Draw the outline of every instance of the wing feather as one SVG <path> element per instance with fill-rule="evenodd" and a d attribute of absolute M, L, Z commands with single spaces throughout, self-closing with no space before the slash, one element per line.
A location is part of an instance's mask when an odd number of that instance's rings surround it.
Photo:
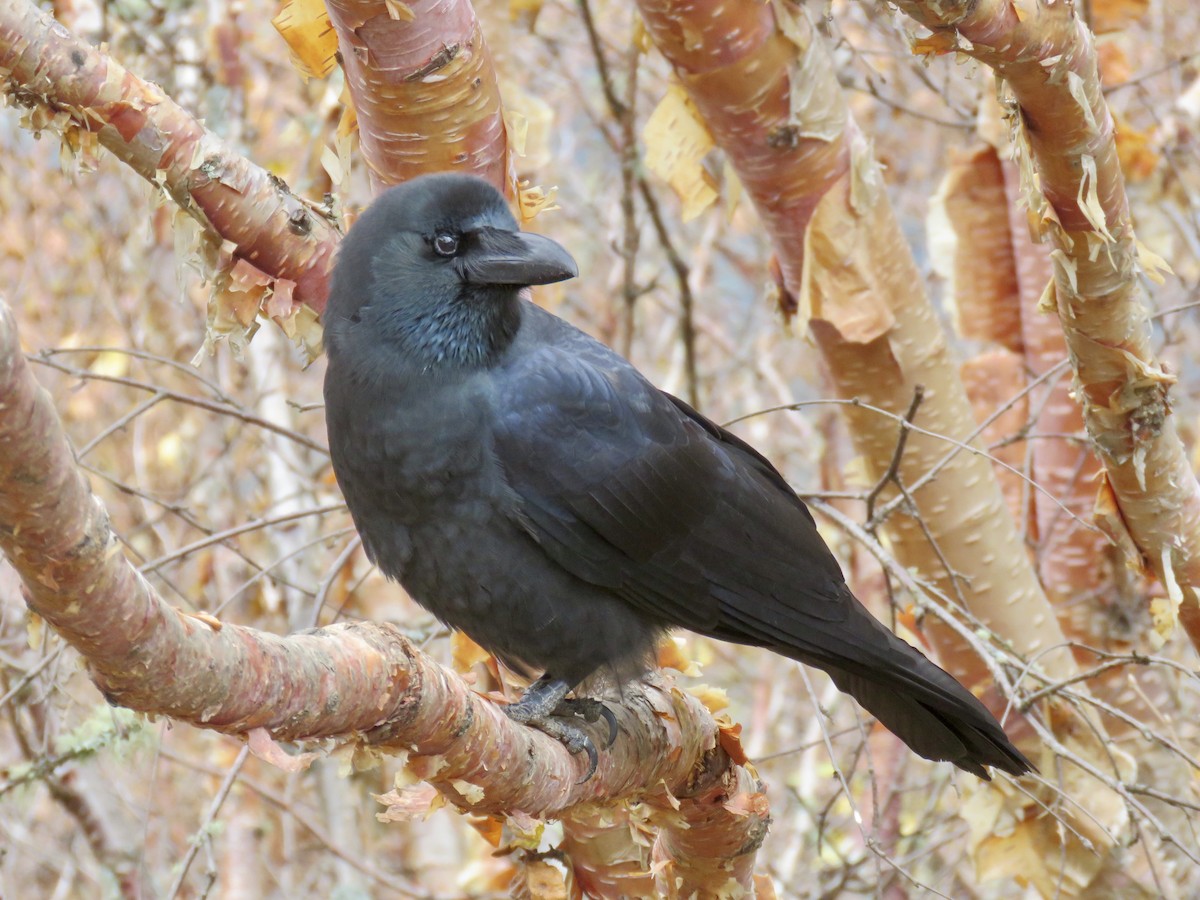
<path fill-rule="evenodd" d="M 721 639 L 762 646 L 820 667 L 919 753 L 933 759 L 946 759 L 986 779 L 985 764 L 1019 775 L 1031 767 L 981 703 L 951 677 L 873 618 L 849 591 L 838 564 L 820 536 L 810 512 L 765 457 L 676 398 L 657 390 L 617 354 L 545 313 L 530 307 L 515 354 L 493 377 L 497 392 L 494 453 L 516 499 L 516 516 L 552 561 L 582 580 L 611 590 L 643 615 L 665 627 L 680 626 Z"/>
<path fill-rule="evenodd" d="M 658 390 L 610 350 L 580 335 L 576 340 L 545 342 L 522 354 L 496 380 L 504 394 L 496 406 L 503 411 L 495 431 L 495 454 L 520 504 L 522 521 L 552 559 L 579 578 L 613 590 L 650 618 L 732 640 L 770 646 L 778 644 L 777 624 L 786 618 L 817 618 L 831 623 L 845 619 L 842 574 L 818 533 L 810 513 L 764 457 L 675 398 Z"/>

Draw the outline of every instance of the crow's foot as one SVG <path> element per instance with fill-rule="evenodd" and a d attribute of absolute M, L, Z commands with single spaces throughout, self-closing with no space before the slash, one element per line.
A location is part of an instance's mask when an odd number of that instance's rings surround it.
<path fill-rule="evenodd" d="M 598 754 L 591 737 L 573 721 L 580 718 L 589 723 L 595 723 L 603 719 L 608 727 L 608 739 L 604 749 L 611 747 L 617 736 L 617 721 L 615 715 L 600 701 L 590 698 L 567 699 L 570 685 L 563 680 L 544 675 L 531 685 L 517 702 L 506 707 L 505 712 L 513 721 L 533 727 L 560 741 L 572 754 L 587 753 L 588 768 L 580 784 L 590 780 L 598 766 Z"/>
<path fill-rule="evenodd" d="M 591 698 L 565 698 L 559 702 L 552 715 L 560 717 L 578 717 L 589 723 L 593 724 L 603 720 L 607 726 L 608 733 L 604 748 L 609 750 L 615 741 L 618 733 L 618 724 L 615 714 L 601 701 Z"/>

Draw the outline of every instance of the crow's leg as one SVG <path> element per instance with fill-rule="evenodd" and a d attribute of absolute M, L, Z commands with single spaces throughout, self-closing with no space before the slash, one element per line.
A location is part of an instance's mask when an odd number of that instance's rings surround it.
<path fill-rule="evenodd" d="M 598 754 L 590 736 L 572 720 L 578 717 L 591 724 L 603 718 L 608 727 L 608 740 L 606 748 L 611 746 L 617 735 L 617 722 L 614 714 L 601 702 L 590 698 L 568 699 L 566 695 L 572 687 L 567 682 L 546 674 L 528 687 L 519 701 L 506 707 L 505 712 L 514 721 L 532 726 L 557 739 L 573 754 L 585 752 L 588 758 L 588 769 L 580 783 L 587 782 L 594 774 L 598 765 Z"/>

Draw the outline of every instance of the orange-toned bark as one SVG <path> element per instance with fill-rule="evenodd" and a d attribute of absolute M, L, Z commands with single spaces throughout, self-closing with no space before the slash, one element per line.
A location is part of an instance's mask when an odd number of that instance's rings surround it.
<path fill-rule="evenodd" d="M 470 0 L 411 0 L 404 4 L 372 0 L 328 0 L 327 9 L 337 32 L 343 67 L 357 116 L 362 152 L 377 190 L 427 172 L 457 170 L 479 174 L 510 194 L 507 141 L 496 75 Z"/>
<path fill-rule="evenodd" d="M 1014 300 L 1017 296 L 1016 274 L 1009 228 L 1003 171 L 993 148 L 985 146 L 952 155 L 948 174 L 939 191 L 939 198 L 954 239 L 954 251 L 950 266 L 950 293 L 958 332 L 965 337 L 993 342 L 1017 354 L 1022 352 L 1021 308 Z"/>
<path fill-rule="evenodd" d="M 955 330 L 963 337 L 993 345 L 961 365 L 962 379 L 977 422 L 986 426 L 980 436 L 996 460 L 1006 464 L 995 469 L 1009 512 L 1028 537 L 1032 532 L 1034 503 L 1026 481 L 1021 477 L 1028 449 L 1024 440 L 1010 440 L 1025 428 L 1028 409 L 1023 351 L 1022 321 L 1002 167 L 993 147 L 982 143 L 965 150 L 951 150 L 949 168 L 930 210 L 930 235 L 936 269 L 947 278 L 947 299 L 954 314 Z"/>
<path fill-rule="evenodd" d="M 857 216 L 851 210 L 849 185 L 837 185 L 814 220 L 807 263 L 823 271 L 810 274 L 811 328 L 839 395 L 899 413 L 907 406 L 917 385 L 925 386 L 925 398 L 914 422 L 926 432 L 967 442 L 976 425 L 960 374 L 932 307 L 919 290 L 920 276 L 888 203 L 882 196 Z M 898 559 L 922 572 L 947 596 L 957 599 L 983 624 L 1011 643 L 1019 653 L 1036 657 L 1049 675 L 1061 678 L 1075 674 L 1073 661 L 1063 648 L 1066 642 L 1039 584 L 987 456 L 960 450 L 931 480 L 921 480 L 955 450 L 953 446 L 929 434 L 912 433 L 898 470 L 916 505 L 916 515 L 907 514 L 899 504 L 886 523 Z M 878 477 L 886 469 L 896 446 L 897 424 L 865 408 L 851 407 L 846 412 L 856 447 Z M 949 631 L 930 621 L 928 627 L 944 664 L 968 684 L 980 686 L 991 678 L 975 652 Z M 890 319 L 890 326 L 871 340 L 858 339 L 853 326 L 868 319 L 841 306 L 853 280 L 867 288 L 853 301 L 862 305 L 869 296 L 880 320 Z M 884 495 L 893 502 L 896 496 L 894 487 Z"/>
<path fill-rule="evenodd" d="M 146 179 L 163 187 L 181 207 L 222 239 L 236 245 L 236 255 L 272 278 L 294 282 L 293 302 L 304 303 L 319 313 L 324 307 L 332 258 L 340 236 L 334 224 L 303 200 L 295 196 L 280 179 L 238 155 L 154 85 L 137 78 L 109 56 L 74 36 L 28 0 L 11 0 L 0 6 L 0 84 L 16 104 L 28 107 L 34 127 L 95 134 L 101 144 Z"/>
<path fill-rule="evenodd" d="M 796 41 L 810 42 L 812 25 L 803 16 L 795 20 L 795 33 L 790 37 L 777 27 L 771 3 L 731 3 L 719 0 L 638 0 L 645 25 L 734 166 L 765 225 L 786 284 L 795 292 L 780 298 L 785 312 L 795 312 L 794 301 L 800 281 L 806 227 L 821 196 L 848 168 L 850 158 L 843 133 L 847 120 L 842 103 L 830 103 L 827 94 L 813 88 L 822 67 L 828 72 L 828 58 L 820 46 L 798 57 Z"/>
<path fill-rule="evenodd" d="M 753 871 L 756 851 L 765 838 L 770 821 L 767 798 L 756 778 L 743 767 L 711 766 L 705 779 L 698 779 L 679 799 L 678 821 L 672 821 L 668 811 L 675 803 L 662 794 L 656 808 L 664 812 L 658 818 L 664 824 L 655 843 L 652 859 L 656 869 L 659 896 L 686 898 L 730 895 L 736 885 L 753 897 L 755 884 Z M 731 818 L 742 827 L 735 829 L 728 826 Z"/>
<path fill-rule="evenodd" d="M 952 287 L 960 333 L 1016 350 L 1007 367 L 1025 368 L 1043 383 L 1031 385 L 1029 397 L 999 416 L 984 433 L 990 443 L 1031 428 L 1034 440 L 1007 443 L 992 454 L 1018 469 L 1027 466 L 1039 488 L 1036 492 L 1005 469 L 998 473 L 1011 509 L 1030 512 L 1029 532 L 1042 582 L 1067 636 L 1087 646 L 1127 651 L 1129 632 L 1114 633 L 1112 607 L 1120 602 L 1112 568 L 1113 547 L 1105 536 L 1089 524 L 1100 463 L 1086 441 L 1081 408 L 1071 395 L 1065 338 L 1056 316 L 1039 305 L 1053 273 L 1049 249 L 1032 241 L 1021 199 L 1018 168 L 988 142 L 955 156 L 938 196 L 949 234 L 938 229 L 943 217 L 934 217 L 931 238 L 942 243 L 952 257 Z M 1024 385 L 1021 370 L 1005 379 L 995 369 L 996 351 L 970 361 L 964 368 L 964 379 L 979 421 L 995 412 Z M 998 115 L 985 120 L 984 132 L 998 131 Z M 1101 680 L 1126 679 L 1126 674 L 1111 670 Z M 1080 649 L 1081 664 L 1092 665 L 1095 659 Z M 1036 419 L 1027 424 L 1024 417 L 1032 410 Z"/>
<path fill-rule="evenodd" d="M 734 883 L 753 897 L 755 857 L 769 826 L 768 804 L 762 786 L 745 767 L 730 765 L 723 753 L 711 754 L 682 794 L 672 795 L 664 786 L 655 792 L 647 806 L 636 812 L 628 807 L 578 807 L 564 822 L 564 840 L 560 848 L 570 857 L 577 883 L 590 898 L 727 896 Z"/>
<path fill-rule="evenodd" d="M 1077 677 L 1078 669 L 999 489 L 990 459 L 978 449 L 972 410 L 937 316 L 922 288 L 922 279 L 883 190 L 880 172 L 848 114 L 828 57 L 811 26 L 794 4 L 721 4 L 718 9 L 688 0 L 640 0 L 649 29 L 691 93 L 718 145 L 725 150 L 763 217 L 778 255 L 784 293 L 797 297 L 838 394 L 902 415 L 920 385 L 925 391 L 898 468 L 904 494 L 892 483 L 885 494 L 890 548 L 903 566 L 915 568 L 1039 671 L 1052 679 Z M 1077 884 L 1087 885 L 1127 818 L 1125 806 L 1112 790 L 1071 768 L 1087 785 L 1087 810 L 1073 822 L 1098 852 L 1079 870 Z M 1112 763 L 1097 718 L 1053 702 L 1046 709 L 1056 745 L 1098 770 Z M 845 409 L 855 446 L 875 478 L 888 471 L 897 449 L 897 422 L 860 404 Z M 958 629 L 931 622 L 928 627 L 943 664 L 982 694 L 992 675 Z M 702 82 L 693 75 L 696 62 L 720 61 L 728 34 L 747 52 L 735 62 L 737 79 L 714 65 Z M 771 155 L 770 135 L 811 135 L 826 148 L 801 155 L 795 146 Z M 1036 805 L 1013 793 L 1004 804 L 1020 820 L 1040 821 Z M 787 35 L 791 54 L 753 56 L 756 48 L 773 48 L 779 40 L 761 32 L 777 30 Z M 728 104 L 729 83 L 736 81 L 737 98 L 771 96 L 776 102 Z M 1062 846 L 1043 842 L 1046 868 L 1056 866 Z M 801 229 L 803 241 L 773 233 L 777 221 Z M 778 87 L 781 66 L 787 81 L 786 92 Z M 788 91 L 791 103 L 777 102 Z"/>
<path fill-rule="evenodd" d="M 1053 380 L 1033 394 L 1032 403 L 1040 409 L 1034 430 L 1048 436 L 1034 441 L 1031 449 L 1032 469 L 1037 482 L 1062 505 L 1049 503 L 1042 497 L 1034 497 L 1039 546 L 1038 568 L 1042 583 L 1055 606 L 1068 636 L 1094 647 L 1111 647 L 1100 609 L 1115 599 L 1101 596 L 1115 591 L 1112 563 L 1113 547 L 1103 534 L 1088 527 L 1095 498 L 1096 480 L 1102 469 L 1100 459 L 1083 439 L 1086 433 L 1080 404 L 1071 396 L 1071 379 L 1067 375 Z M 1040 308 L 1040 301 L 1054 273 L 1049 249 L 1033 242 L 1020 201 L 1019 173 L 1015 164 L 1005 160 L 1003 168 L 1011 225 L 1011 242 L 1018 284 L 1026 364 L 1034 377 L 1044 375 L 1068 357 L 1066 342 L 1054 311 Z"/>
<path fill-rule="evenodd" d="M 971 360 L 963 368 L 964 382 L 979 421 L 996 416 L 983 434 L 989 445 L 1031 428 L 1034 440 L 1009 442 L 993 450 L 993 456 L 1017 469 L 1027 468 L 1038 490 L 1005 468 L 997 472 L 1013 516 L 1029 515 L 1028 527 L 1038 573 L 1066 637 L 1080 645 L 1074 652 L 1081 666 L 1092 667 L 1098 660 L 1086 647 L 1124 653 L 1131 649 L 1128 604 L 1138 600 L 1124 580 L 1114 578 L 1114 549 L 1106 537 L 1089 523 L 1100 463 L 1084 439 L 1083 419 L 1062 366 L 1068 351 L 1056 316 L 1038 306 L 1052 272 L 1048 250 L 1030 240 L 1025 212 L 1020 206 L 1018 169 L 987 144 L 955 159 L 939 194 L 953 237 L 954 286 L 962 333 L 1015 348 L 1020 354 L 997 348 Z M 1160 693 L 1161 685 L 1146 677 L 1147 671 L 1111 668 L 1088 680 L 1089 688 L 1097 697 L 1142 721 L 1153 714 L 1144 698 Z M 1029 396 L 999 412 L 1024 387 L 1026 370 L 1044 382 L 1030 386 Z M 1109 736 L 1127 735 L 1131 725 L 1115 717 L 1104 717 Z M 990 269 L 981 279 L 970 279 L 977 267 Z M 1017 328 L 1015 340 L 1007 327 Z M 1026 422 L 1031 409 L 1036 419 Z"/>
<path fill-rule="evenodd" d="M 629 806 L 606 807 L 584 806 L 571 811 L 563 820 L 564 836 L 558 848 L 570 859 L 576 883 L 588 898 L 653 897 L 657 889 L 654 875 L 650 870 L 650 854 L 654 839 L 654 829 L 645 816 L 636 815 Z"/>
<path fill-rule="evenodd" d="M 1018 523 L 1028 519 L 1027 510 L 1031 507 L 1029 483 L 1019 474 L 1025 467 L 1026 442 L 1020 441 L 1004 442 L 1025 427 L 1028 415 L 1028 401 L 1022 394 L 1026 380 L 1024 358 L 1013 351 L 1001 348 L 983 352 L 962 364 L 961 369 L 963 384 L 978 423 L 990 420 L 980 436 L 984 445 L 991 446 L 991 456 L 1010 468 L 996 466 L 996 475 L 1010 515 Z"/>
<path fill-rule="evenodd" d="M 1142 565 L 1156 572 L 1169 596 L 1154 609 L 1158 631 L 1165 634 L 1178 617 L 1196 646 L 1200 644 L 1200 490 L 1171 417 L 1168 391 L 1173 379 L 1157 362 L 1152 348 L 1147 306 L 1138 276 L 1142 269 L 1117 156 L 1113 121 L 1102 94 L 1093 42 L 1073 3 L 1014 4 L 1008 0 L 951 3 L 899 0 L 899 6 L 927 27 L 949 35 L 959 50 L 993 67 L 1013 93 L 1021 110 L 1022 134 L 1038 170 L 1037 189 L 1026 179 L 1034 227 L 1055 246 L 1052 300 L 1057 308 L 1074 366 L 1086 425 L 1106 469 L 1101 522 L 1119 544 L 1136 548 Z"/>

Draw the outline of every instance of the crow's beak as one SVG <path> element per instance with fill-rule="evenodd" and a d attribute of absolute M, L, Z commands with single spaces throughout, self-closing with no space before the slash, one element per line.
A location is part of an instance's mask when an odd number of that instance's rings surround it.
<path fill-rule="evenodd" d="M 577 265 L 569 253 L 556 242 L 537 234 L 489 228 L 481 228 L 475 232 L 476 242 L 461 258 L 462 276 L 467 283 L 480 284 L 525 286 L 554 283 L 574 277 L 578 274 Z"/>

